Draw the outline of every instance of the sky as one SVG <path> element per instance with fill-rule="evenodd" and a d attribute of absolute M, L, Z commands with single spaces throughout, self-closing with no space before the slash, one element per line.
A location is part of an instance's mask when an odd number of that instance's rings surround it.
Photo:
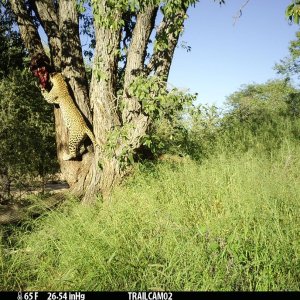
<path fill-rule="evenodd" d="M 179 42 L 184 41 L 191 47 L 190 53 L 180 47 L 176 49 L 168 81 L 171 85 L 183 89 L 188 89 L 193 93 L 198 93 L 197 103 L 206 104 L 214 104 L 221 107 L 229 95 L 240 89 L 243 84 L 263 83 L 271 79 L 279 78 L 274 69 L 274 65 L 289 54 L 288 48 L 290 41 L 295 39 L 295 32 L 300 29 L 299 25 L 290 25 L 285 17 L 285 9 L 292 0 L 250 0 L 243 10 L 242 15 L 234 25 L 234 17 L 246 0 L 227 0 L 225 5 L 220 6 L 212 0 L 201 0 L 196 6 L 189 9 L 188 13 L 189 17 L 186 21 L 184 34 Z"/>

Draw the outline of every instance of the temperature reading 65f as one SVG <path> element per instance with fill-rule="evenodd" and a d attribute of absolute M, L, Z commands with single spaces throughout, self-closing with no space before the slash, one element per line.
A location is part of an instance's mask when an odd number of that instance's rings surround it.
<path fill-rule="evenodd" d="M 24 292 L 24 294 L 23 292 L 21 296 L 19 292 L 18 300 L 37 300 L 38 298 L 38 292 Z"/>

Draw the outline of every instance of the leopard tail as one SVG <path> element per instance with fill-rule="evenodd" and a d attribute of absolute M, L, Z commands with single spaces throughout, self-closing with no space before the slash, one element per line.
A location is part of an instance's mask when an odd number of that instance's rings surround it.
<path fill-rule="evenodd" d="M 97 142 L 94 135 L 91 130 L 87 128 L 87 129 L 86 133 L 92 142 L 94 146 L 99 146 L 99 142 L 98 144 Z"/>

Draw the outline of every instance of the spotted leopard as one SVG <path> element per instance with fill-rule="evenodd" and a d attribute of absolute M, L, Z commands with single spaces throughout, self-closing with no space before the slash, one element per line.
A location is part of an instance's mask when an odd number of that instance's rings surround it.
<path fill-rule="evenodd" d="M 51 73 L 50 76 L 50 80 L 53 85 L 49 93 L 44 89 L 42 89 L 42 93 L 45 99 L 49 103 L 58 104 L 61 110 L 63 120 L 65 124 L 68 129 L 69 137 L 68 146 L 69 154 L 65 153 L 63 156 L 63 160 L 69 160 L 77 156 L 78 147 L 85 137 L 88 136 L 96 147 L 97 144 L 94 135 L 88 127 L 82 116 L 69 93 L 67 85 L 61 73 Z"/>

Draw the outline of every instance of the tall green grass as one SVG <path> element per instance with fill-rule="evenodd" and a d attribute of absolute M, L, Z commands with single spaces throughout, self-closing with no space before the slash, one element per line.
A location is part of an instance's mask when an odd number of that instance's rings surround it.
<path fill-rule="evenodd" d="M 279 150 L 268 155 L 249 152 L 230 156 L 221 154 L 200 164 L 186 158 L 179 162 L 162 162 L 156 165 L 141 166 L 134 176 L 114 192 L 111 201 L 90 208 L 71 200 L 68 204 L 28 224 L 12 235 L 11 242 L 2 247 L 1 276 L 0 288 L 6 290 L 155 290 L 226 290 L 242 291 L 281 290 L 300 290 L 300 219 L 300 147 L 288 143 Z"/>

